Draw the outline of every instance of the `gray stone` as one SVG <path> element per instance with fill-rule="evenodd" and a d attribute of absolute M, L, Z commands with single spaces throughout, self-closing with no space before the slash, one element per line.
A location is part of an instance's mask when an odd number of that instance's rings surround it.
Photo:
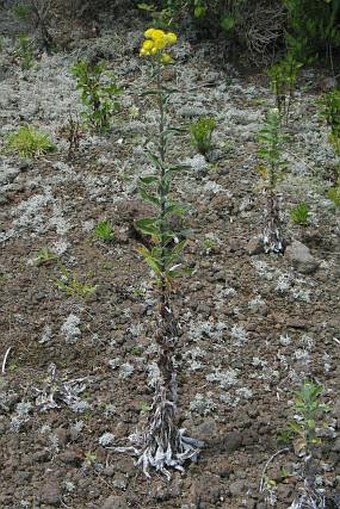
<path fill-rule="evenodd" d="M 104 502 L 102 509 L 128 509 L 128 506 L 126 502 L 124 497 L 112 495 L 111 494 Z"/>
<path fill-rule="evenodd" d="M 289 259 L 296 270 L 303 274 L 311 274 L 316 271 L 320 263 L 312 256 L 308 247 L 298 241 L 293 241 L 291 245 L 287 247 L 285 253 L 285 257 Z"/>
<path fill-rule="evenodd" d="M 236 481 L 231 483 L 229 487 L 229 490 L 232 495 L 236 497 L 241 497 L 244 493 L 245 485 L 244 481 L 238 480 Z"/>
<path fill-rule="evenodd" d="M 332 448 L 333 451 L 340 453 L 340 437 L 338 437 L 335 442 Z"/>
<path fill-rule="evenodd" d="M 264 248 L 263 243 L 260 237 L 256 236 L 256 237 L 251 238 L 248 243 L 246 249 L 248 254 L 251 256 L 263 253 L 264 252 Z"/>
<path fill-rule="evenodd" d="M 194 428 L 192 433 L 194 438 L 204 441 L 208 441 L 217 436 L 217 427 L 216 422 L 213 418 L 209 418 L 204 420 L 201 424 Z"/>
<path fill-rule="evenodd" d="M 53 507 L 59 507 L 61 503 L 61 491 L 57 483 L 48 483 L 43 486 L 40 492 L 40 501 L 45 504 L 49 505 Z"/>
<path fill-rule="evenodd" d="M 236 431 L 232 431 L 232 432 L 226 434 L 223 438 L 223 450 L 229 453 L 231 453 L 235 451 L 241 447 L 242 443 L 242 436 L 240 432 Z"/>

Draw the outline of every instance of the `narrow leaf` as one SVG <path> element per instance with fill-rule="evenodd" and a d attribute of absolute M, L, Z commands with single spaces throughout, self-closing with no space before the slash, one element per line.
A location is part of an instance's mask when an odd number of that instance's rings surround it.
<path fill-rule="evenodd" d="M 148 175 L 150 176 L 140 177 L 139 180 L 142 184 L 148 185 L 153 184 L 159 184 L 160 181 L 158 177 L 153 175 Z"/>
<path fill-rule="evenodd" d="M 159 206 L 160 206 L 160 199 L 157 197 L 149 193 L 145 190 L 142 188 L 140 188 L 140 194 L 143 200 L 154 205 Z"/>

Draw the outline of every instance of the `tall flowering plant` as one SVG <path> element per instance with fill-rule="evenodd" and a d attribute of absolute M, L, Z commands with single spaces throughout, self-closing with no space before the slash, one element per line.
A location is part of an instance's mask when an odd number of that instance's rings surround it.
<path fill-rule="evenodd" d="M 169 136 L 175 130 L 168 125 L 167 108 L 170 95 L 162 84 L 162 73 L 165 66 L 174 62 L 167 50 L 177 42 L 177 36 L 173 33 L 151 28 L 144 33 L 145 39 L 141 45 L 140 56 L 151 61 L 155 76 L 156 88 L 148 92 L 156 97 L 159 111 L 158 148 L 155 153 L 148 153 L 155 169 L 153 173 L 140 178 L 140 194 L 143 200 L 154 205 L 155 216 L 137 221 L 137 227 L 142 233 L 151 237 L 151 248 L 141 247 L 139 251 L 153 272 L 158 290 L 157 327 L 156 340 L 158 348 L 158 359 L 159 377 L 146 430 L 140 435 L 134 437 L 139 446 L 135 451 L 139 457 L 137 464 L 141 465 L 148 478 L 150 468 L 154 468 L 170 478 L 169 467 L 182 470 L 186 459 L 195 460 L 203 443 L 186 437 L 183 429 L 178 429 L 177 390 L 176 373 L 173 360 L 180 337 L 179 327 L 173 311 L 171 298 L 174 292 L 174 281 L 187 271 L 182 263 L 182 254 L 186 241 L 179 241 L 180 232 L 171 230 L 170 217 L 184 215 L 184 207 L 169 199 L 173 175 L 184 168 L 179 166 L 170 166 L 167 161 L 167 147 Z"/>

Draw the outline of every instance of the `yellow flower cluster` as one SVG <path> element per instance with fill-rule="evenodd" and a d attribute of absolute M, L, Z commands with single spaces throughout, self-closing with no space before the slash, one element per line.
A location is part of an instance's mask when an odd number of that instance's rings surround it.
<path fill-rule="evenodd" d="M 171 32 L 165 33 L 163 30 L 151 28 L 145 31 L 144 35 L 146 39 L 142 44 L 140 51 L 140 57 L 146 57 L 159 56 L 159 59 L 162 64 L 168 64 L 172 62 L 171 56 L 163 50 L 170 46 L 174 45 L 177 41 L 177 35 Z"/>

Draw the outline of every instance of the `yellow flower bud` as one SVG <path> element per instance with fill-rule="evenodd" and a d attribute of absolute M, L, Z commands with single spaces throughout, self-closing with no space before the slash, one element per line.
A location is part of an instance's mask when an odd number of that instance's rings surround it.
<path fill-rule="evenodd" d="M 173 61 L 173 60 L 169 54 L 165 53 L 164 52 L 161 56 L 160 61 L 163 65 L 168 65 L 172 63 Z"/>
<path fill-rule="evenodd" d="M 165 35 L 165 38 L 168 45 L 174 45 L 177 41 L 177 37 L 175 33 L 170 32 Z"/>
<path fill-rule="evenodd" d="M 142 45 L 142 49 L 146 51 L 150 51 L 154 46 L 154 42 L 149 39 L 145 41 L 144 41 Z"/>
<path fill-rule="evenodd" d="M 152 38 L 152 35 L 155 30 L 156 29 L 151 28 L 149 29 L 144 32 L 144 36 L 147 38 Z"/>

